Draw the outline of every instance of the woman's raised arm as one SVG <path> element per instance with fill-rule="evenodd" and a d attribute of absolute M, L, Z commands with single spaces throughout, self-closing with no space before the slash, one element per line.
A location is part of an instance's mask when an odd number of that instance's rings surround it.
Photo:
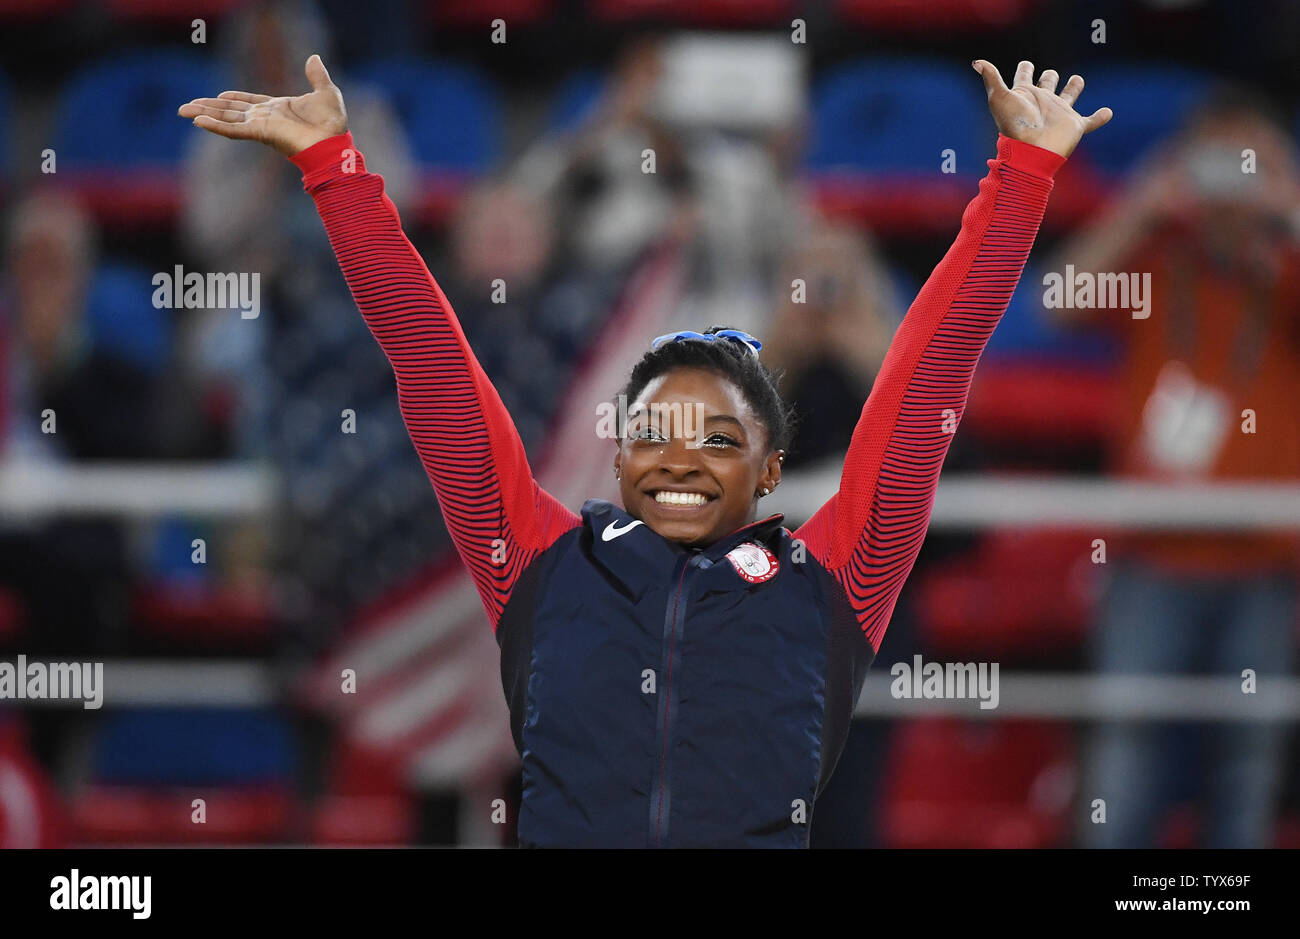
<path fill-rule="evenodd" d="M 469 347 L 451 306 L 404 232 L 381 177 L 368 172 L 348 130 L 343 98 L 317 55 L 307 60 L 306 73 L 314 91 L 297 97 L 278 97 L 232 91 L 184 104 L 177 112 L 199 127 L 230 138 L 260 141 L 286 155 L 303 173 L 304 187 L 315 201 L 348 286 L 369 327 L 394 369 L 402 417 L 433 486 L 457 549 L 473 577 L 494 629 L 517 579 L 530 562 L 564 532 L 580 524 L 579 518 L 536 484 L 512 420 Z"/>
<path fill-rule="evenodd" d="M 941 466 L 964 410 L 976 363 L 1011 297 L 1037 233 L 1057 171 L 1083 134 L 1110 120 L 1109 107 L 1083 118 L 1072 109 L 1084 81 L 1077 75 L 1056 95 L 1057 73 L 1047 69 L 1034 86 L 1032 63 L 1020 62 L 1013 87 L 1008 89 L 992 64 L 980 60 L 973 64 L 983 77 L 999 133 L 996 154 L 974 200 L 965 208 L 956 240 L 924 284 L 893 339 L 852 438 L 838 491 L 795 535 L 845 589 L 868 640 L 877 652 L 897 599 L 919 553 L 928 526 Z"/>

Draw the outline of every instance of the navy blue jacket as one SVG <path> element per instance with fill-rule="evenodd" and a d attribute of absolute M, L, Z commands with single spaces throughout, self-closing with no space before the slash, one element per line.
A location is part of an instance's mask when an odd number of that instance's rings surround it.
<path fill-rule="evenodd" d="M 753 524 L 702 551 L 666 540 L 610 502 L 591 500 L 582 507 L 582 526 L 569 530 L 535 560 L 515 587 L 497 629 L 513 735 L 523 759 L 523 797 L 519 820 L 520 843 L 531 846 L 694 847 L 807 846 L 814 802 L 829 779 L 847 735 L 852 712 L 874 654 L 842 589 L 816 560 L 792 549 L 792 538 L 778 514 Z M 755 548 L 744 548 L 734 564 L 727 554 L 745 544 L 767 547 L 775 562 Z"/>

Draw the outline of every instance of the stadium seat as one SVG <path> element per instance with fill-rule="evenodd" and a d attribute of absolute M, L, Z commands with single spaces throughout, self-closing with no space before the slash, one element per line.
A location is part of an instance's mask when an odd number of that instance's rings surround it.
<path fill-rule="evenodd" d="M 389 750 L 376 750 L 341 734 L 337 739 L 327 791 L 312 809 L 312 843 L 341 845 L 388 844 L 410 844 L 415 837 L 416 815 L 412 797 L 406 785 L 405 762 Z"/>
<path fill-rule="evenodd" d="M 189 0 L 184 4 L 178 4 L 173 0 L 106 0 L 105 5 L 110 15 L 117 19 L 162 22 L 170 22 L 181 20 L 188 23 L 195 18 L 205 18 L 212 25 L 210 21 L 218 19 L 234 11 L 244 4 L 246 0 Z"/>
<path fill-rule="evenodd" d="M 872 28 L 921 29 L 933 31 L 937 23 L 952 31 L 968 31 L 980 28 L 1004 28 L 1020 22 L 1037 4 L 1038 0 L 836 0 L 835 11 L 845 23 Z"/>
<path fill-rule="evenodd" d="M 1115 361 L 1119 349 L 1112 337 L 1096 330 L 1074 331 L 1053 324 L 1050 313 L 1044 306 L 1044 270 L 1031 261 L 1026 267 L 1011 298 L 1007 311 L 999 322 L 986 348 L 986 354 L 990 359 L 1031 357 L 1039 361 L 1057 361 L 1091 364 L 1103 369 Z"/>
<path fill-rule="evenodd" d="M 480 0 L 437 0 L 428 4 L 427 8 L 433 19 L 439 25 L 471 28 L 489 25 L 493 19 L 501 18 L 511 27 L 529 25 L 548 17 L 554 12 L 555 0 L 495 0 L 490 4 L 485 4 Z"/>
<path fill-rule="evenodd" d="M 293 788 L 296 755 L 290 729 L 279 715 L 271 711 L 235 708 L 183 709 L 124 709 L 103 717 L 91 747 L 91 782 L 74 798 L 74 819 L 80 841 L 92 843 L 232 843 L 282 841 L 290 838 L 296 806 Z M 204 799 L 206 820 L 202 825 L 192 821 L 193 799 Z"/>
<path fill-rule="evenodd" d="M 180 205 L 179 172 L 185 149 L 195 136 L 195 129 L 175 112 L 182 103 L 225 87 L 221 69 L 192 53 L 172 51 L 146 51 L 121 56 L 86 67 L 72 76 L 63 94 L 55 121 L 55 145 L 59 177 L 78 189 L 101 221 L 159 224 L 173 222 Z M 105 107 L 104 101 L 115 101 L 116 107 Z"/>
<path fill-rule="evenodd" d="M 1113 178 L 1121 176 L 1134 168 L 1151 147 L 1175 132 L 1210 87 L 1211 79 L 1204 73 L 1181 67 L 1135 64 L 1089 65 L 1083 102 L 1089 102 L 1092 110 L 1103 105 L 1113 108 L 1114 116 L 1103 132 L 1090 136 L 1079 150 L 1080 162 L 1086 161 L 1104 175 Z"/>
<path fill-rule="evenodd" d="M 0 0 L 0 19 L 7 20 L 31 20 L 46 19 L 64 14 L 74 6 L 73 0 Z"/>
<path fill-rule="evenodd" d="M 1069 814 L 1075 781 L 1075 759 L 1070 728 L 1056 723 L 1017 720 L 969 722 L 953 718 L 927 718 L 904 722 L 893 736 L 884 789 L 881 826 L 883 846 L 901 848 L 1037 848 L 1065 846 L 1070 834 Z"/>
<path fill-rule="evenodd" d="M 1079 650 L 1087 632 L 1095 598 L 1090 537 L 1082 532 L 1023 530 L 995 530 L 983 536 L 976 552 L 930 566 L 916 575 L 916 618 L 919 638 L 933 654 L 1048 661 L 1062 659 Z"/>
<path fill-rule="evenodd" d="M 166 365 L 171 352 L 172 334 L 171 311 L 153 306 L 152 272 L 134 265 L 106 264 L 98 268 L 91 283 L 87 303 L 87 319 L 91 340 L 96 348 L 150 372 L 157 373 Z"/>
<path fill-rule="evenodd" d="M 830 72 L 814 86 L 812 97 L 812 129 L 805 161 L 819 205 L 830 215 L 847 215 L 884 232 L 954 230 L 964 206 L 975 194 L 974 183 L 987 172 L 987 160 L 995 154 L 996 133 L 988 124 L 986 103 L 976 79 L 950 63 L 901 58 L 851 62 Z M 941 172 L 946 150 L 953 150 L 954 173 Z"/>
<path fill-rule="evenodd" d="M 746 27 L 774 25 L 793 15 L 796 8 L 795 0 L 588 0 L 594 18 L 612 22 L 649 19 L 685 25 L 699 26 Z"/>
<path fill-rule="evenodd" d="M 498 91 L 476 71 L 465 66 L 426 60 L 412 59 L 372 62 L 358 67 L 353 74 L 357 80 L 371 82 L 387 94 L 409 137 L 420 170 L 422 191 L 416 214 L 427 223 L 443 222 L 462 191 L 476 178 L 494 168 L 503 152 L 503 113 Z"/>

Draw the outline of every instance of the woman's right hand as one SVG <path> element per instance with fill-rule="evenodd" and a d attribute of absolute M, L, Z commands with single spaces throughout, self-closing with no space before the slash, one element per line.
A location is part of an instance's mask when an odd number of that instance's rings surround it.
<path fill-rule="evenodd" d="M 178 108 L 179 117 L 192 118 L 195 126 L 232 139 L 249 139 L 264 143 L 287 156 L 292 156 L 320 141 L 347 131 L 347 116 L 341 92 L 332 82 L 319 55 L 313 55 L 306 61 L 305 74 L 313 89 L 310 93 L 293 97 L 277 97 L 238 91 L 227 91 L 215 98 L 198 98 Z"/>

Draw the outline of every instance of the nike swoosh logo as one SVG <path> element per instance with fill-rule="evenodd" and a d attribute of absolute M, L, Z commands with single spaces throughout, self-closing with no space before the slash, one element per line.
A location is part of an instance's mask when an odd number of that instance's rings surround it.
<path fill-rule="evenodd" d="M 617 538 L 638 526 L 644 523 L 640 520 L 635 520 L 626 526 L 620 529 L 617 522 L 612 523 L 605 528 L 602 533 L 602 540 L 606 542 L 611 541 Z"/>

